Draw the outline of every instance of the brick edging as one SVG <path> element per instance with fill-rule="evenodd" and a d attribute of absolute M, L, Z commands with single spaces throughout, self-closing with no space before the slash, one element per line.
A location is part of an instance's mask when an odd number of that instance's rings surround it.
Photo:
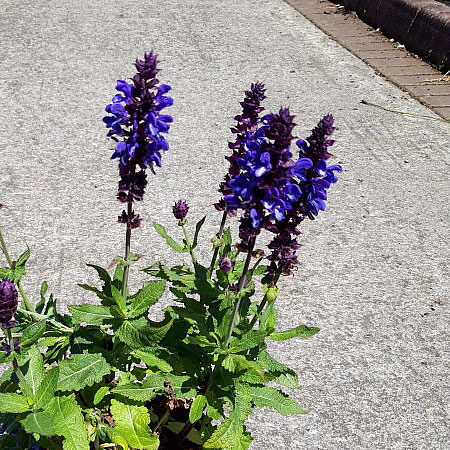
<path fill-rule="evenodd" d="M 379 32 L 363 22 L 353 14 L 343 14 L 343 8 L 338 7 L 329 0 L 284 0 L 300 12 L 305 17 L 345 48 L 368 64 L 379 73 L 431 109 L 446 120 L 450 120 L 450 77 L 444 75 L 414 55 L 406 51 L 404 47 L 392 42 Z"/>
<path fill-rule="evenodd" d="M 355 11 L 362 20 L 375 28 L 379 28 L 387 37 L 392 38 L 404 45 L 408 50 L 437 65 L 445 72 L 450 71 L 450 6 L 444 3 L 432 0 L 330 0 L 344 6 L 351 11 Z"/>

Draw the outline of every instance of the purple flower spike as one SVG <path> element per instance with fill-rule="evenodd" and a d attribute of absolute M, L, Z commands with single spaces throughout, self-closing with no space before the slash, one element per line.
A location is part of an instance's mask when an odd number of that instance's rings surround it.
<path fill-rule="evenodd" d="M 11 320 L 17 310 L 18 306 L 18 293 L 14 283 L 7 279 L 5 279 L 0 282 L 0 323 L 2 328 L 8 328 L 16 326 L 17 322 Z"/>
<path fill-rule="evenodd" d="M 187 215 L 189 208 L 187 203 L 183 200 L 178 200 L 172 208 L 174 217 L 179 220 L 183 220 Z"/>
<path fill-rule="evenodd" d="M 145 169 L 149 168 L 155 174 L 154 167 L 161 167 L 161 151 L 169 150 L 169 145 L 164 136 L 168 131 L 173 120 L 170 115 L 162 114 L 162 110 L 173 104 L 173 99 L 165 94 L 172 88 L 166 84 L 158 85 L 159 81 L 156 77 L 159 71 L 157 54 L 145 52 L 143 60 L 136 60 L 135 66 L 137 70 L 130 83 L 123 80 L 117 80 L 116 90 L 120 92 L 114 96 L 111 103 L 105 109 L 110 115 L 103 119 L 109 131 L 107 135 L 116 141 L 115 149 L 111 159 L 118 159 L 121 178 L 117 197 L 120 203 L 130 203 L 142 200 L 147 185 Z M 139 216 L 133 214 L 130 218 L 127 212 L 123 211 L 119 219 L 119 223 L 125 223 L 132 228 L 138 227 L 140 223 Z"/>

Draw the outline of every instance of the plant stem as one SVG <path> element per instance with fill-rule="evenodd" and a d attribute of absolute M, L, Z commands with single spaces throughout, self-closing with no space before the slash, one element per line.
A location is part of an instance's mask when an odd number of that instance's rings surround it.
<path fill-rule="evenodd" d="M 238 283 L 237 294 L 239 295 L 244 286 L 249 267 L 251 260 L 253 250 L 255 245 L 256 237 L 250 241 L 247 255 L 243 271 Z M 226 348 L 230 342 L 234 326 L 234 325 L 241 301 L 241 296 L 235 302 L 230 320 L 226 338 L 222 346 Z M 223 354 L 218 360 L 208 381 L 204 394 L 205 396 L 209 392 L 213 385 L 215 379 L 225 357 Z M 187 420 L 184 426 L 177 436 L 177 443 L 180 445 L 192 429 L 195 424 Z"/>
<path fill-rule="evenodd" d="M 129 200 L 128 205 L 127 216 L 128 218 L 126 234 L 125 251 L 125 260 L 128 264 L 125 265 L 124 268 L 122 284 L 121 293 L 124 298 L 127 292 L 128 285 L 129 271 L 130 265 L 129 267 L 131 236 L 131 223 L 132 209 L 133 203 Z"/>
<path fill-rule="evenodd" d="M 256 238 L 253 238 L 249 244 L 249 248 L 244 266 L 243 272 L 239 280 L 237 290 L 238 298 L 235 303 L 233 309 L 229 324 L 227 335 L 223 345 L 225 347 L 227 347 L 231 339 L 233 329 L 235 320 L 238 313 L 242 297 L 239 294 L 243 288 L 251 260 L 252 254 L 255 244 Z"/>
<path fill-rule="evenodd" d="M 266 304 L 268 300 L 267 294 L 265 294 L 263 299 L 258 307 L 257 311 L 251 321 L 249 325 L 249 329 L 252 329 L 258 319 Z M 276 285 L 278 281 L 281 274 L 279 270 L 270 284 L 270 287 L 276 287 Z"/>
<path fill-rule="evenodd" d="M 213 255 L 207 274 L 208 272 L 208 278 L 210 278 L 213 270 L 214 270 L 215 263 L 218 255 L 219 250 L 219 246 L 214 249 L 214 251 Z M 222 235 L 225 225 L 227 217 L 227 211 L 224 211 L 218 233 L 217 232 L 216 236 L 219 240 Z"/>
<path fill-rule="evenodd" d="M 156 434 L 158 430 L 166 418 L 169 416 L 170 412 L 170 408 L 168 407 L 167 406 L 166 410 L 156 425 L 153 431 L 153 434 Z"/>
<path fill-rule="evenodd" d="M 186 245 L 188 248 L 194 267 L 197 265 L 197 260 L 191 245 L 184 222 L 181 222 L 181 226 L 184 234 Z"/>
<path fill-rule="evenodd" d="M 2 251 L 6 258 L 10 269 L 13 270 L 13 262 L 10 256 L 0 228 L 0 246 L 2 250 Z M 29 311 L 34 311 L 34 309 L 30 302 L 26 296 L 22 286 L 19 279 L 16 283 L 17 286 L 20 294 L 23 300 L 25 308 Z"/>
<path fill-rule="evenodd" d="M 22 386 L 27 386 L 24 375 L 23 374 L 14 355 L 15 352 L 14 347 L 14 343 L 11 330 L 6 328 L 5 332 L 10 349 L 11 353 L 12 355 L 13 353 L 13 360 L 12 362 L 14 371 L 19 381 L 22 382 Z M 24 392 L 25 396 L 29 394 Z"/>

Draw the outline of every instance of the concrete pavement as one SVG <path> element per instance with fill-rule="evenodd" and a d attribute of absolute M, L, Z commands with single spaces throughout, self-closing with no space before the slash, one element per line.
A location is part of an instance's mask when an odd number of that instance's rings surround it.
<path fill-rule="evenodd" d="M 13 255 L 18 255 L 28 243 L 33 253 L 23 285 L 35 301 L 39 291 L 38 280 L 46 279 L 62 304 L 96 301 L 75 284 L 96 280 L 85 262 L 107 265 L 122 249 L 124 229 L 115 223 L 121 207 L 115 200 L 118 163 L 108 160 L 113 150 L 102 121 L 104 107 L 114 94 L 115 80 L 133 75 L 132 61 L 146 50 L 155 49 L 163 61 L 160 79 L 172 85 L 175 105 L 170 109 L 175 121 L 168 138 L 171 146 L 157 175 L 150 177 L 147 197 L 138 210 L 146 220 L 132 240 L 133 251 L 147 255 L 139 264 L 142 268 L 160 258 L 173 263 L 173 256 L 150 226 L 154 219 L 176 233 L 170 205 L 180 197 L 189 200 L 193 220 L 209 214 L 203 235 L 212 236 L 220 218 L 211 205 L 219 198 L 216 189 L 227 166 L 223 159 L 243 90 L 256 80 L 266 82 L 268 111 L 288 104 L 297 116 L 297 135 L 304 137 L 325 113 L 332 112 L 339 128 L 333 152 L 345 171 L 330 192 L 327 212 L 304 226 L 303 248 L 298 252 L 303 265 L 293 278 L 283 278 L 279 322 L 286 328 L 303 323 L 321 327 L 321 333 L 309 340 L 273 345 L 278 358 L 299 372 L 301 388 L 291 394 L 310 413 L 306 416 L 285 417 L 268 410 L 259 410 L 249 421 L 256 438 L 251 449 L 447 449 L 449 445 L 450 386 L 448 382 L 450 362 L 448 267 L 449 124 L 438 121 L 401 116 L 361 104 L 362 98 L 398 110 L 427 115 L 434 114 L 379 76 L 372 69 L 327 37 L 282 0 L 235 0 L 131 1 L 3 0 L 0 15 L 0 93 L 2 100 L 0 202 L 10 207 L 0 213 L 1 224 Z M 200 249 L 200 259 L 208 256 L 208 239 Z M 134 270 L 134 285 L 144 278 Z"/>

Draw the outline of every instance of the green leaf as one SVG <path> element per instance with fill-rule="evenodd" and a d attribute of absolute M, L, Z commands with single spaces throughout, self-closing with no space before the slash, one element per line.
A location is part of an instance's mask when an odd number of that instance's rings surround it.
<path fill-rule="evenodd" d="M 123 342 L 131 347 L 136 349 L 157 344 L 163 339 L 173 324 L 173 319 L 166 313 L 166 318 L 160 322 L 152 322 L 143 317 L 135 320 L 124 320 L 120 327 L 115 331 L 115 335 Z"/>
<path fill-rule="evenodd" d="M 106 375 L 111 371 L 111 367 L 106 361 L 101 354 L 91 354 L 86 353 L 82 354 L 74 354 L 71 359 L 65 359 L 59 363 L 59 367 L 60 371 L 58 383 L 58 390 L 67 391 L 78 391 L 85 387 L 101 381 L 102 377 Z"/>
<path fill-rule="evenodd" d="M 20 413 L 25 412 L 30 410 L 30 407 L 26 397 L 19 394 L 13 393 L 0 393 L 0 411 L 3 413 Z"/>
<path fill-rule="evenodd" d="M 6 278 L 10 279 L 12 274 L 11 270 L 8 268 L 0 268 L 0 279 L 6 279 Z"/>
<path fill-rule="evenodd" d="M 188 249 L 178 243 L 167 234 L 165 227 L 159 224 L 155 223 L 154 222 L 154 227 L 158 234 L 165 239 L 168 245 L 174 250 L 179 253 L 183 253 L 188 251 Z"/>
<path fill-rule="evenodd" d="M 132 447 L 140 449 L 157 450 L 159 446 L 159 439 L 157 435 L 152 434 L 149 427 L 150 417 L 146 407 L 137 406 L 125 404 L 113 399 L 111 402 L 111 410 L 115 423 L 115 433 L 126 439 L 127 443 Z"/>
<path fill-rule="evenodd" d="M 277 361 L 265 350 L 258 355 L 258 361 L 261 366 L 269 371 L 273 375 L 275 376 L 274 381 L 284 386 L 292 388 L 298 388 L 298 376 L 293 370 Z"/>
<path fill-rule="evenodd" d="M 111 288 L 112 296 L 116 304 L 125 315 L 127 310 L 126 305 L 126 300 L 119 290 L 113 285 L 111 285 Z"/>
<path fill-rule="evenodd" d="M 274 332 L 268 336 L 272 340 L 278 341 L 282 341 L 297 337 L 307 338 L 312 336 L 319 332 L 320 328 L 310 327 L 302 325 L 297 327 L 287 330 L 280 332 Z"/>
<path fill-rule="evenodd" d="M 194 423 L 199 420 L 202 416 L 207 400 L 205 396 L 203 395 L 198 395 L 193 401 L 190 408 L 189 415 L 189 419 L 191 423 Z"/>
<path fill-rule="evenodd" d="M 166 382 L 169 382 L 173 389 L 177 397 L 184 398 L 191 398 L 197 395 L 198 382 L 189 376 L 179 376 L 171 374 L 165 374 L 164 378 Z"/>
<path fill-rule="evenodd" d="M 21 347 L 27 347 L 31 345 L 37 341 L 44 333 L 46 329 L 46 320 L 41 320 L 43 321 L 33 323 L 24 330 L 22 336 L 20 343 Z"/>
<path fill-rule="evenodd" d="M 233 354 L 229 354 L 224 360 L 224 368 L 232 372 L 236 371 L 237 369 L 242 370 L 246 370 L 254 373 L 259 376 L 261 381 L 264 381 L 265 379 L 264 371 L 261 365 L 256 361 L 247 360 L 245 356 Z M 226 365 L 230 367 L 230 369 L 227 368 Z"/>
<path fill-rule="evenodd" d="M 105 320 L 112 319 L 113 317 L 110 313 L 110 308 L 106 306 L 93 305 L 89 304 L 84 304 L 80 305 L 73 305 L 67 306 L 72 315 L 75 322 L 80 323 L 85 322 L 89 324 L 100 325 L 104 324 Z"/>
<path fill-rule="evenodd" d="M 259 322 L 259 326 L 261 330 L 267 333 L 273 333 L 277 318 L 277 312 L 275 307 L 273 303 L 272 303 L 265 309 L 261 315 L 260 321 Z"/>
<path fill-rule="evenodd" d="M 24 374 L 25 381 L 30 391 L 30 396 L 36 401 L 36 396 L 40 386 L 45 376 L 45 372 L 43 362 L 43 358 L 38 348 L 33 346 L 29 351 L 30 358 L 25 366 L 26 370 Z M 22 384 L 21 387 L 23 389 Z"/>
<path fill-rule="evenodd" d="M 266 333 L 262 331 L 257 331 L 253 330 L 238 338 L 234 338 L 231 342 L 230 347 L 230 351 L 233 353 L 237 353 L 257 346 L 261 344 L 264 340 L 266 336 Z"/>
<path fill-rule="evenodd" d="M 111 391 L 115 394 L 118 394 L 136 401 L 143 402 L 149 401 L 154 398 L 156 394 L 154 386 L 146 386 L 145 384 L 129 383 L 130 384 L 119 385 Z"/>
<path fill-rule="evenodd" d="M 112 304 L 113 301 L 111 297 L 107 295 L 97 288 L 86 284 L 78 284 L 78 286 L 85 290 L 87 290 L 93 292 L 101 299 L 107 304 Z"/>
<path fill-rule="evenodd" d="M 201 446 L 203 443 L 203 441 L 200 434 L 197 430 L 193 429 L 189 433 L 186 437 L 189 441 L 193 442 L 193 443 Z M 185 424 L 181 422 L 170 422 L 165 425 L 170 431 L 171 431 L 176 434 L 180 433 L 183 428 Z"/>
<path fill-rule="evenodd" d="M 160 371 L 165 372 L 170 372 L 173 370 L 172 366 L 162 359 L 157 357 L 153 352 L 151 347 L 143 348 L 139 350 L 134 351 L 132 354 L 136 357 L 140 359 L 149 367 L 157 367 Z"/>
<path fill-rule="evenodd" d="M 271 387 L 249 386 L 251 392 L 253 404 L 258 407 L 268 407 L 276 409 L 279 412 L 284 415 L 297 414 L 306 414 L 306 412 L 294 401 L 288 396 L 282 392 Z"/>
<path fill-rule="evenodd" d="M 87 431 L 81 409 L 75 400 L 74 395 L 71 396 L 53 397 L 45 409 L 50 416 L 55 427 L 55 434 L 64 437 L 63 450 L 90 450 Z"/>
<path fill-rule="evenodd" d="M 43 408 L 43 410 L 53 397 L 57 387 L 59 375 L 59 367 L 55 367 L 48 371 L 44 377 L 35 396 L 35 406 L 38 408 Z"/>
<path fill-rule="evenodd" d="M 30 250 L 28 249 L 20 255 L 16 263 L 16 267 L 25 265 L 30 256 Z"/>
<path fill-rule="evenodd" d="M 101 386 L 97 391 L 95 394 L 93 402 L 95 406 L 96 405 L 99 404 L 103 399 L 109 392 L 109 390 L 108 386 Z"/>
<path fill-rule="evenodd" d="M 91 264 L 87 264 L 88 267 L 90 267 L 94 268 L 97 272 L 99 276 L 99 277 L 104 283 L 103 291 L 107 296 L 111 296 L 110 285 L 111 287 L 111 279 L 109 273 L 103 268 L 99 266 Z"/>
<path fill-rule="evenodd" d="M 47 436 L 51 436 L 55 435 L 55 430 L 54 425 L 50 416 L 47 412 L 39 412 L 35 413 L 31 413 L 24 419 L 20 421 L 24 428 L 26 432 L 31 433 L 36 433 L 40 435 Z"/>
<path fill-rule="evenodd" d="M 153 305 L 160 299 L 164 292 L 167 283 L 163 280 L 157 281 L 151 281 L 146 284 L 141 290 L 139 290 L 129 309 L 128 315 L 131 319 L 139 316 L 147 312 L 149 308 Z"/>
<path fill-rule="evenodd" d="M 222 448 L 220 449 L 238 448 L 244 432 L 244 427 L 243 425 L 251 412 L 251 394 L 247 385 L 241 384 L 237 386 L 237 387 L 232 410 L 228 418 L 223 421 L 217 428 L 213 434 L 204 444 L 204 448 Z"/>
<path fill-rule="evenodd" d="M 198 236 L 201 229 L 206 219 L 206 216 L 204 216 L 198 223 L 197 221 L 193 242 L 191 248 L 194 249 L 197 247 L 198 240 Z"/>

